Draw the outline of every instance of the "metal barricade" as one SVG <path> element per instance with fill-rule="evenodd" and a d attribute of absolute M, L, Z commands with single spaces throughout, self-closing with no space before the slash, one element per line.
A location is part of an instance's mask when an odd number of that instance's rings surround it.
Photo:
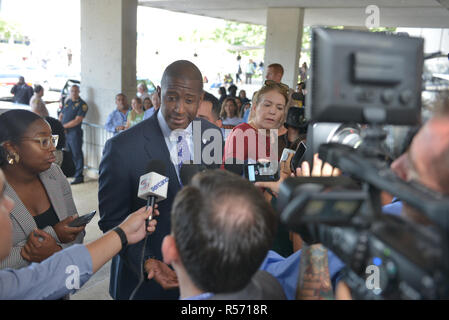
<path fill-rule="evenodd" d="M 102 125 L 94 124 L 83 121 L 82 125 L 83 133 L 83 144 L 84 166 L 85 169 L 93 170 L 98 173 L 103 151 L 106 142 L 109 138 L 113 137 L 113 133 L 106 131 Z"/>

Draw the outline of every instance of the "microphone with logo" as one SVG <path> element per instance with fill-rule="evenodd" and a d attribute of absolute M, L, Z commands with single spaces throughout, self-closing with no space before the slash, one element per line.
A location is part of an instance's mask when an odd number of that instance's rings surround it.
<path fill-rule="evenodd" d="M 151 206 L 154 212 L 155 203 L 166 199 L 167 195 L 169 178 L 165 176 L 166 168 L 165 164 L 160 160 L 153 160 L 147 165 L 148 173 L 140 177 L 138 192 L 138 197 L 147 201 L 147 209 Z M 152 220 L 152 213 L 146 221 L 146 226 L 148 226 L 148 222 Z"/>
<path fill-rule="evenodd" d="M 138 192 L 138 197 L 147 201 L 146 208 L 152 207 L 152 213 L 146 221 L 146 230 L 148 225 L 152 218 L 156 202 L 166 199 L 168 188 L 168 177 L 165 176 L 166 168 L 165 164 L 160 160 L 153 160 L 148 163 L 147 170 L 148 173 L 140 177 Z M 145 278 L 144 261 L 146 247 L 149 233 L 147 232 L 142 249 L 140 266 L 141 266 L 139 282 L 131 294 L 129 299 L 133 300 L 135 295 L 143 283 Z"/>

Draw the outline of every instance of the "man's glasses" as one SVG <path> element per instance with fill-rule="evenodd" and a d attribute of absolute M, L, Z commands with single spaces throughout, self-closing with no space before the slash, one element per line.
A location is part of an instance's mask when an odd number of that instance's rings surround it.
<path fill-rule="evenodd" d="M 265 80 L 264 85 L 265 86 L 272 87 L 277 86 L 288 94 L 289 90 L 290 90 L 289 86 L 283 83 L 279 83 L 272 80 Z"/>
<path fill-rule="evenodd" d="M 27 138 L 22 138 L 22 140 L 28 140 L 39 141 L 42 149 L 46 150 L 52 147 L 50 146 L 52 145 L 56 147 L 59 139 L 59 135 L 53 135 L 49 137 L 45 137 Z"/>

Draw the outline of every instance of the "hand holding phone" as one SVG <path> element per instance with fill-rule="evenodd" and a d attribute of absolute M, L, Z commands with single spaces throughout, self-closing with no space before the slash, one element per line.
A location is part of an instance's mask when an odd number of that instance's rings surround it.
<path fill-rule="evenodd" d="M 92 219 L 96 213 L 96 211 L 95 210 L 90 213 L 84 215 L 77 218 L 68 224 L 69 227 L 80 227 L 85 225 L 89 223 Z"/>
<path fill-rule="evenodd" d="M 245 165 L 244 170 L 245 178 L 249 180 L 250 182 L 267 181 L 278 181 L 279 179 L 279 172 L 277 169 L 275 173 L 270 172 L 270 163 L 268 162 L 266 163 L 261 163 L 251 164 Z"/>

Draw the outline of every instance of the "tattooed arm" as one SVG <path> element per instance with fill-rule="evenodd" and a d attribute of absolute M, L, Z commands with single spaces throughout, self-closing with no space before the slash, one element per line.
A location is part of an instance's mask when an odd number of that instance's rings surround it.
<path fill-rule="evenodd" d="M 329 272 L 327 249 L 320 244 L 316 244 L 311 246 L 304 244 L 302 249 L 300 267 L 300 275 L 299 275 L 296 298 L 299 300 L 329 300 L 334 299 L 333 290 Z"/>

